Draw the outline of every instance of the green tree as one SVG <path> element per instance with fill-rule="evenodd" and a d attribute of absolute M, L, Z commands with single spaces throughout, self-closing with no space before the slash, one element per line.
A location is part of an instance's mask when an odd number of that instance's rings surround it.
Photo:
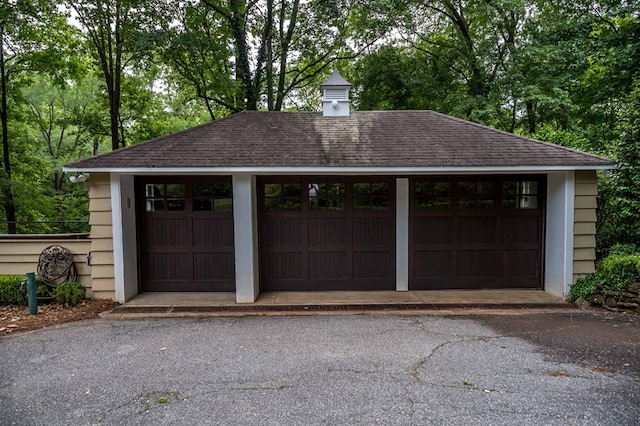
<path fill-rule="evenodd" d="M 140 33 L 148 29 L 148 23 L 147 16 L 154 7 L 156 2 L 140 0 L 67 0 L 66 4 L 75 12 L 75 17 L 80 24 L 98 62 L 106 90 L 109 108 L 111 147 L 113 151 L 127 144 L 125 127 L 122 123 L 121 108 L 122 87 L 126 69 L 131 69 L 144 54 L 143 46 L 138 43 L 142 38 Z"/>
<path fill-rule="evenodd" d="M 264 0 L 252 2 L 233 0 L 226 2 L 204 0 L 177 4 L 170 3 L 167 7 L 176 19 L 170 22 L 162 18 L 164 11 L 156 18 L 162 30 L 153 37 L 163 62 L 179 75 L 185 92 L 189 90 L 206 105 L 212 119 L 218 115 L 248 109 L 282 110 L 302 98 L 296 93 L 312 85 L 317 87 L 320 79 L 327 76 L 333 64 L 355 58 L 383 36 L 393 20 L 384 18 L 393 11 L 393 1 L 384 1 L 368 4 L 355 0 L 343 0 L 332 2 L 313 2 Z M 378 16 L 370 22 L 364 20 L 365 11 L 376 12 Z"/>
<path fill-rule="evenodd" d="M 71 190 L 70 186 L 78 186 L 69 183 L 62 171 L 62 166 L 66 163 L 91 154 L 95 135 L 91 134 L 90 127 L 82 126 L 82 117 L 95 101 L 96 94 L 90 81 L 72 82 L 56 83 L 45 77 L 35 78 L 33 84 L 23 90 L 23 96 L 27 105 L 26 120 L 35 132 L 31 134 L 36 143 L 31 143 L 27 150 L 30 155 L 41 160 L 40 168 L 47 177 L 49 182 L 41 182 L 41 188 L 51 188 L 54 209 L 49 210 L 49 218 L 59 220 L 69 219 L 68 215 L 81 208 L 83 213 L 88 212 L 87 197 L 82 193 L 73 210 L 65 208 Z"/>
<path fill-rule="evenodd" d="M 15 115 L 15 107 L 20 104 L 18 88 L 26 83 L 25 73 L 36 71 L 46 71 L 55 76 L 60 76 L 60 70 L 64 70 L 69 64 L 65 62 L 66 43 L 69 39 L 69 32 L 64 16 L 58 12 L 54 4 L 47 1 L 4 1 L 0 6 L 0 116 L 3 152 L 0 176 L 0 189 L 2 205 L 7 222 L 8 233 L 16 233 L 16 210 L 12 177 L 12 139 L 9 122 Z"/>
<path fill-rule="evenodd" d="M 612 171 L 610 179 L 603 181 L 599 199 L 598 244 L 600 251 L 604 252 L 615 243 L 640 245 L 640 78 L 636 78 L 634 85 L 623 106 L 619 122 L 620 137 L 613 150 L 617 160 L 617 169 Z"/>

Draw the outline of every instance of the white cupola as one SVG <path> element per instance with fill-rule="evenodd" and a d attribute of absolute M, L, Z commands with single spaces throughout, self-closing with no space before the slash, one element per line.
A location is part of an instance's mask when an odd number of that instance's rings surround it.
<path fill-rule="evenodd" d="M 323 116 L 329 116 L 340 117 L 349 116 L 349 110 L 350 106 L 349 97 L 349 92 L 352 85 L 341 76 L 337 69 L 334 69 L 332 74 L 328 80 L 320 85 L 322 96 L 322 100 Z"/>

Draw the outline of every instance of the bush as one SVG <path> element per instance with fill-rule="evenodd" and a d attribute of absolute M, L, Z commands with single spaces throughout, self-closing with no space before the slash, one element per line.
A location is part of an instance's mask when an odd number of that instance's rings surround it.
<path fill-rule="evenodd" d="M 65 305 L 74 306 L 81 302 L 86 296 L 86 287 L 78 282 L 68 282 L 56 286 L 52 293 L 52 297 L 58 304 Z"/>
<path fill-rule="evenodd" d="M 21 281 L 26 279 L 26 276 L 12 275 L 7 275 L 3 276 L 0 276 L 0 305 L 27 305 L 27 289 L 26 285 L 21 285 Z"/>
<path fill-rule="evenodd" d="M 27 287 L 26 283 L 21 285 L 21 281 L 26 281 L 26 276 L 18 275 L 0 275 L 0 305 L 27 305 L 28 301 Z M 36 275 L 37 297 L 49 296 L 45 287 L 40 280 Z"/>
<path fill-rule="evenodd" d="M 610 250 L 609 255 L 600 261 L 596 266 L 595 272 L 579 279 L 576 283 L 571 286 L 569 297 L 570 301 L 574 301 L 579 298 L 588 299 L 596 290 L 599 286 L 605 291 L 623 291 L 631 282 L 640 282 L 640 250 L 635 245 L 615 245 Z"/>
<path fill-rule="evenodd" d="M 629 283 L 640 281 L 640 254 L 630 255 L 622 255 L 610 254 L 599 263 L 599 269 L 603 277 L 603 285 L 606 289 L 619 291 L 624 289 Z"/>

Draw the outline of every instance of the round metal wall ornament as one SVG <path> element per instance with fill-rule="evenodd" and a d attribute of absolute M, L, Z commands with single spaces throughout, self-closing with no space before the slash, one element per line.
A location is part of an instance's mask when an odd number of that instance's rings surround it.
<path fill-rule="evenodd" d="M 68 282 L 75 281 L 77 277 L 77 271 L 73 259 L 73 254 L 66 248 L 59 245 L 51 245 L 42 251 L 39 258 L 37 270 L 39 276 L 41 280 L 49 289 L 54 288 L 60 284 Z"/>

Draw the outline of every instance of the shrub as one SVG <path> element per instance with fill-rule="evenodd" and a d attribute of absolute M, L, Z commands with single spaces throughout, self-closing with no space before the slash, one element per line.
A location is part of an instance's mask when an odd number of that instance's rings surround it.
<path fill-rule="evenodd" d="M 23 276 L 15 275 L 6 275 L 4 276 L 0 276 L 0 304 L 5 305 L 13 304 L 20 305 L 27 305 L 27 290 L 26 285 L 21 285 L 21 280 L 27 279 Z"/>
<path fill-rule="evenodd" d="M 0 305 L 26 305 L 28 302 L 27 285 L 20 282 L 26 281 L 26 276 L 20 275 L 0 275 Z M 45 287 L 36 275 L 37 297 L 42 297 L 49 296 Z"/>
<path fill-rule="evenodd" d="M 86 287 L 78 282 L 68 282 L 56 286 L 52 293 L 52 296 L 56 303 L 64 305 L 74 306 L 81 302 L 85 298 L 86 294 Z"/>
<path fill-rule="evenodd" d="M 625 254 L 621 255 L 611 254 L 600 262 L 598 267 L 603 277 L 603 285 L 606 289 L 619 291 L 624 289 L 630 282 L 636 282 L 640 280 L 640 255 L 631 255 Z"/>
<path fill-rule="evenodd" d="M 640 248 L 633 244 L 616 244 L 609 248 L 609 253 L 613 255 L 640 255 Z"/>
<path fill-rule="evenodd" d="M 576 283 L 571 286 L 569 298 L 572 302 L 579 298 L 588 299 L 596 290 L 599 286 L 605 291 L 623 291 L 631 282 L 640 282 L 640 251 L 637 246 L 631 245 L 615 245 L 610 250 L 609 255 L 597 263 L 595 272 L 579 279 Z"/>

